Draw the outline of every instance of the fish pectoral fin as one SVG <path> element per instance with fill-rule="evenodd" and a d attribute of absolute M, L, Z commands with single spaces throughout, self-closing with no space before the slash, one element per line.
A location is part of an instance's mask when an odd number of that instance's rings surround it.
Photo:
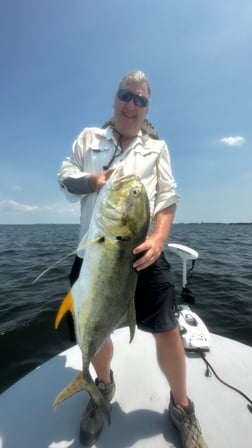
<path fill-rule="evenodd" d="M 58 312 L 56 316 L 55 323 L 55 328 L 57 329 L 60 323 L 60 322 L 67 311 L 71 311 L 71 312 L 74 317 L 73 308 L 73 299 L 72 295 L 71 290 L 70 290 L 65 297 L 62 302 L 59 308 Z"/>
<path fill-rule="evenodd" d="M 130 305 L 128 310 L 127 317 L 128 322 L 130 331 L 130 343 L 131 343 L 134 337 L 136 324 L 136 315 L 134 297 L 131 301 Z"/>
<path fill-rule="evenodd" d="M 90 246 L 94 245 L 98 243 L 104 242 L 105 239 L 104 236 L 100 236 L 100 237 L 90 242 L 87 242 L 87 238 L 86 233 L 76 250 L 73 251 L 68 254 L 57 261 L 51 265 L 38 275 L 32 283 L 33 284 L 34 284 L 49 271 L 51 270 L 63 261 L 71 256 L 75 254 L 78 254 L 78 252 Z"/>
<path fill-rule="evenodd" d="M 33 284 L 34 284 L 42 277 L 48 272 L 51 270 L 63 261 L 70 257 L 71 256 L 77 253 L 77 250 L 74 250 L 51 265 L 38 275 L 32 283 Z"/>
<path fill-rule="evenodd" d="M 94 245 L 104 242 L 105 240 L 104 236 L 101 236 L 92 241 L 88 242 L 87 241 L 86 235 L 85 235 L 79 244 L 77 249 L 76 252 L 78 255 L 78 252 L 87 248 Z"/>

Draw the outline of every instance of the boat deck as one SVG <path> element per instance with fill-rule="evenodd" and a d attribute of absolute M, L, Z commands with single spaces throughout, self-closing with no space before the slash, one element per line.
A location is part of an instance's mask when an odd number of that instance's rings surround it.
<path fill-rule="evenodd" d="M 103 433 L 96 445 L 97 448 L 156 448 L 182 447 L 178 434 L 170 422 L 167 410 L 169 399 L 169 388 L 157 365 L 153 336 L 137 330 L 133 343 L 129 345 L 129 332 L 126 327 L 115 332 L 113 336 L 115 351 L 113 367 L 117 390 L 113 402 L 111 426 L 105 424 Z M 52 404 L 59 391 L 76 376 L 76 371 L 81 368 L 81 358 L 79 348 L 75 346 L 53 358 L 23 378 L 0 396 L 0 448 L 73 448 L 80 447 L 78 439 L 80 418 L 88 400 L 87 393 L 79 393 L 65 401 L 55 412 L 52 408 Z M 188 353 L 187 358 L 188 394 L 195 404 L 196 413 L 209 448 L 228 448 L 249 447 L 252 439 L 252 416 L 247 407 L 248 402 L 243 397 L 219 382 L 213 375 L 209 377 L 205 376 L 206 366 L 200 355 Z M 251 398 L 252 394 L 252 348 L 234 341 L 212 334 L 212 349 L 206 357 L 223 380 L 241 390 Z"/>

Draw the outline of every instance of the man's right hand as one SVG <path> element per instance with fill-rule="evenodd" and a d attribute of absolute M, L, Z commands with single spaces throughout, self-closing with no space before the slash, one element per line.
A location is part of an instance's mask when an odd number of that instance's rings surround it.
<path fill-rule="evenodd" d="M 110 177 L 114 170 L 114 168 L 111 168 L 98 174 L 90 174 L 88 178 L 89 184 L 91 189 L 95 192 L 99 192 L 100 190 L 104 185 Z"/>

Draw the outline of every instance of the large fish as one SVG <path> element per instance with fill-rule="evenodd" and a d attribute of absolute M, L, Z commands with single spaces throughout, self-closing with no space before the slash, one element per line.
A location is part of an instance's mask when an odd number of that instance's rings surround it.
<path fill-rule="evenodd" d="M 110 421 L 110 414 L 108 405 L 93 380 L 89 372 L 90 361 L 113 331 L 126 315 L 130 329 L 130 341 L 133 337 L 135 328 L 135 317 L 134 296 L 137 279 L 137 274 L 133 268 L 134 255 L 132 250 L 145 239 L 149 225 L 149 203 L 146 191 L 143 185 L 135 174 L 123 176 L 122 167 L 118 167 L 109 180 L 101 190 L 98 196 L 87 234 L 81 242 L 79 248 L 85 248 L 83 262 L 79 277 L 62 303 L 58 312 L 55 323 L 56 329 L 62 317 L 69 309 L 73 315 L 76 338 L 82 352 L 83 370 L 57 397 L 54 403 L 55 408 L 64 400 L 80 390 L 84 390 L 88 392 Z"/>

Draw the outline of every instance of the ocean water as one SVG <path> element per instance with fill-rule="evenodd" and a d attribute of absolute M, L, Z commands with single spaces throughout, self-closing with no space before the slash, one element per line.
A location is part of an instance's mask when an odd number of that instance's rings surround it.
<path fill-rule="evenodd" d="M 35 367 L 73 344 L 65 318 L 58 329 L 54 331 L 54 320 L 60 303 L 69 288 L 68 277 L 74 257 L 69 257 L 33 285 L 33 281 L 44 269 L 75 249 L 78 242 L 79 225 L 0 225 L 0 367 L 0 393 Z M 252 345 L 252 224 L 174 224 L 168 242 L 183 244 L 198 251 L 199 257 L 188 279 L 190 288 L 196 301 L 192 308 L 203 320 L 211 332 Z M 182 263 L 176 255 L 166 251 L 175 277 L 178 298 L 182 287 Z M 188 271 L 191 267 L 191 262 L 188 262 Z"/>

